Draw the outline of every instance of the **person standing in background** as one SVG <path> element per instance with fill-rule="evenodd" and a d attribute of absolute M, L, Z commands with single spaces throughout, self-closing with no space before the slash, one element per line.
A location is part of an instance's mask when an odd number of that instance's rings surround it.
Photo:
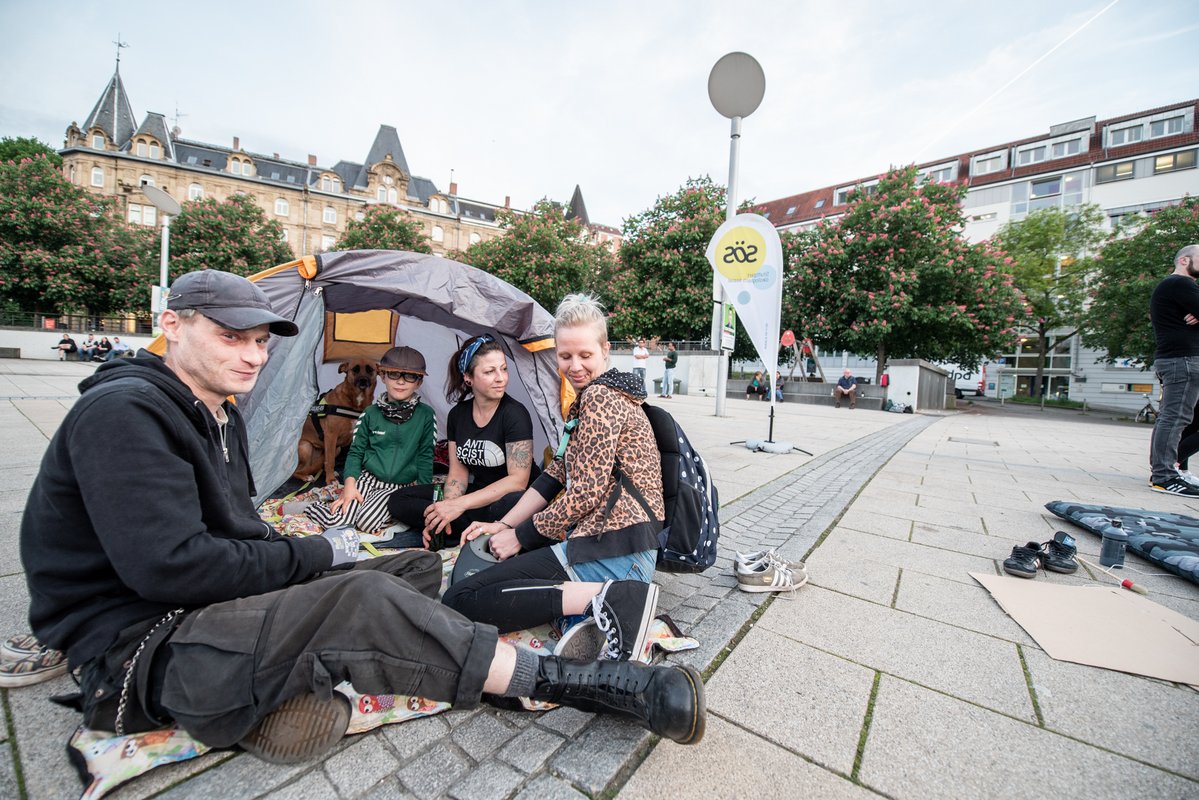
<path fill-rule="evenodd" d="M 673 342 L 667 344 L 667 351 L 664 357 L 664 374 L 662 382 L 662 392 L 658 397 L 665 398 L 671 398 L 673 387 L 673 373 L 678 361 L 678 356 L 676 348 Z"/>
<path fill-rule="evenodd" d="M 645 339 L 639 339 L 633 350 L 634 364 L 632 371 L 642 382 L 642 386 L 648 390 L 646 382 L 646 364 L 650 356 L 649 351 L 645 345 Z"/>
<path fill-rule="evenodd" d="M 1150 456 L 1151 465 L 1150 488 L 1154 491 L 1199 498 L 1199 487 L 1186 480 L 1175 467 L 1183 431 L 1190 422 L 1199 398 L 1199 332 L 1187 320 L 1199 317 L 1199 244 L 1190 244 L 1176 254 L 1173 272 L 1158 284 L 1151 297 L 1149 310 L 1156 343 L 1153 368 L 1162 388 L 1162 397 L 1159 414 L 1152 436 Z"/>

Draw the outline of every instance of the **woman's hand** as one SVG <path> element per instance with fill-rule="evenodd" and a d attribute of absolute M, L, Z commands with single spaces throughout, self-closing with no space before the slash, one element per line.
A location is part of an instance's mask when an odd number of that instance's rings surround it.
<path fill-rule="evenodd" d="M 425 509 L 424 516 L 425 525 L 424 532 L 427 536 L 450 532 L 450 523 L 459 518 L 465 510 L 460 498 L 453 498 L 432 503 Z"/>
<path fill-rule="evenodd" d="M 339 512 L 351 503 L 355 501 L 362 502 L 364 499 L 363 495 L 357 490 L 355 479 L 351 477 L 346 479 L 343 491 L 340 497 L 331 504 L 330 510 L 335 513 Z"/>
<path fill-rule="evenodd" d="M 489 542 L 489 548 L 492 554 L 501 561 L 505 560 L 519 553 L 521 548 L 514 529 L 505 527 L 500 532 L 493 534 Z"/>
<path fill-rule="evenodd" d="M 464 545 L 468 542 L 483 535 L 494 535 L 504 530 L 509 530 L 508 526 L 500 522 L 475 522 L 467 526 L 462 533 L 459 543 Z"/>

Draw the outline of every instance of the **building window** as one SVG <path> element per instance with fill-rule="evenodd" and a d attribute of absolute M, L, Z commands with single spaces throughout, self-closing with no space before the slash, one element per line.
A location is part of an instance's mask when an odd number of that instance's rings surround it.
<path fill-rule="evenodd" d="M 1109 129 L 1109 146 L 1118 146 L 1137 142 L 1142 140 L 1144 131 L 1143 125 L 1138 125 L 1116 129 Z"/>
<path fill-rule="evenodd" d="M 279 198 L 275 200 L 274 213 L 279 216 L 289 216 L 289 202 L 283 198 Z"/>
<path fill-rule="evenodd" d="M 329 251 L 335 246 L 336 240 L 334 236 L 325 234 L 321 238 L 321 251 Z"/>
<path fill-rule="evenodd" d="M 844 205 L 848 202 L 848 198 L 851 188 L 844 188 L 836 191 L 834 198 L 834 205 Z"/>
<path fill-rule="evenodd" d="M 204 193 L 202 186 L 196 182 L 189 185 L 188 192 L 188 201 L 195 201 L 203 199 Z"/>
<path fill-rule="evenodd" d="M 341 193 L 341 181 L 337 178 L 333 178 L 331 182 L 331 188 L 333 192 L 337 193 Z"/>
<path fill-rule="evenodd" d="M 131 224 L 142 225 L 141 206 L 136 204 L 130 204 L 128 207 L 128 222 Z"/>
<path fill-rule="evenodd" d="M 949 183 L 954 180 L 954 170 L 953 166 L 948 166 L 930 170 L 924 175 L 926 182 Z"/>
<path fill-rule="evenodd" d="M 93 134 L 92 141 L 92 148 L 100 150 L 105 149 L 105 137 L 101 134 Z"/>
<path fill-rule="evenodd" d="M 1150 137 L 1153 138 L 1181 133 L 1184 126 L 1184 117 L 1181 115 L 1166 119 L 1155 121 L 1150 123 Z"/>
<path fill-rule="evenodd" d="M 1190 150 L 1156 157 L 1154 161 L 1154 174 L 1159 174 L 1179 170 L 1192 168 L 1196 167 L 1196 150 Z"/>
<path fill-rule="evenodd" d="M 1097 168 L 1095 174 L 1095 180 L 1097 184 L 1129 179 L 1134 177 L 1134 161 L 1128 161 L 1117 164 L 1105 165 Z"/>
<path fill-rule="evenodd" d="M 816 203 L 814 208 L 818 209 L 822 208 L 825 204 L 825 199 L 821 198 Z"/>
<path fill-rule="evenodd" d="M 786 216 L 789 216 L 795 213 L 797 207 L 793 205 L 788 207 L 787 211 L 785 213 Z"/>
<path fill-rule="evenodd" d="M 1083 178 L 1084 173 L 1078 172 L 1051 177 L 1012 186 L 1012 214 L 1021 214 L 1045 208 L 1061 208 L 1079 204 L 1082 200 Z"/>
<path fill-rule="evenodd" d="M 433 226 L 431 233 L 431 240 L 435 242 L 444 242 L 444 232 L 441 226 Z"/>
<path fill-rule="evenodd" d="M 1018 152 L 1017 161 L 1019 165 L 1026 165 L 1040 162 L 1046 160 L 1047 147 L 1043 145 L 1039 146 L 1031 147 Z"/>
<path fill-rule="evenodd" d="M 139 184 L 142 186 L 154 186 L 155 184 L 153 177 L 147 174 L 142 174 L 139 179 Z"/>
<path fill-rule="evenodd" d="M 153 159 L 159 159 L 161 156 L 161 148 L 159 144 L 155 143 L 151 143 L 149 147 L 149 157 Z"/>
<path fill-rule="evenodd" d="M 336 224 L 337 220 L 337 214 L 335 209 L 330 206 L 326 206 L 323 213 L 323 222 L 329 224 Z"/>
<path fill-rule="evenodd" d="M 470 245 L 474 245 L 481 242 L 481 237 L 477 232 L 472 232 L 469 237 L 469 241 Z"/>
<path fill-rule="evenodd" d="M 398 204 L 398 195 L 397 190 L 393 187 L 387 188 L 387 202 L 394 204 Z"/>
<path fill-rule="evenodd" d="M 145 226 L 156 226 L 156 221 L 157 209 L 152 205 L 143 206 L 142 213 L 142 221 Z"/>
<path fill-rule="evenodd" d="M 1056 159 L 1078 154 L 1081 148 L 1081 140 L 1077 139 L 1072 139 L 1067 141 L 1054 143 L 1052 146 L 1052 158 Z"/>
<path fill-rule="evenodd" d="M 146 157 L 148 151 L 147 144 L 143 141 L 138 141 L 136 147 L 136 153 L 138 157 Z"/>
<path fill-rule="evenodd" d="M 974 172 L 975 176 L 988 174 L 1000 171 L 1003 167 L 1003 156 L 996 155 L 990 157 L 977 159 L 974 163 Z"/>
<path fill-rule="evenodd" d="M 378 202 L 386 202 L 387 198 L 386 188 L 380 186 L 377 191 L 377 198 Z"/>
<path fill-rule="evenodd" d="M 244 160 L 241 164 L 241 174 L 244 176 L 250 176 L 253 174 L 252 163 Z"/>
<path fill-rule="evenodd" d="M 91 185 L 95 187 L 102 187 L 104 184 L 104 172 L 102 167 L 94 167 L 91 172 Z"/>

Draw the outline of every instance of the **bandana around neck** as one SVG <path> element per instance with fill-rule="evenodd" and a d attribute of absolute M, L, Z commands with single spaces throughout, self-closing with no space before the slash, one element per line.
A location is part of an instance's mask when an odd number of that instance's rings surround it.
<path fill-rule="evenodd" d="M 399 424 L 406 422 L 411 418 L 420 401 L 419 397 L 406 401 L 392 402 L 385 393 L 376 398 L 376 404 L 387 420 Z"/>

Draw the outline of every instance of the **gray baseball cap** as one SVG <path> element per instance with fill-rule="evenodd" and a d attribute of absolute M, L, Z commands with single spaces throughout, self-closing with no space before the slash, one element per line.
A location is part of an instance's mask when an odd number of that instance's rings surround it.
<path fill-rule="evenodd" d="M 274 313 L 264 291 L 248 279 L 231 273 L 214 270 L 202 270 L 182 275 L 171 284 L 167 307 L 174 311 L 194 309 L 223 327 L 240 331 L 268 323 L 271 333 L 282 336 L 295 336 L 299 328 L 292 322 Z"/>

